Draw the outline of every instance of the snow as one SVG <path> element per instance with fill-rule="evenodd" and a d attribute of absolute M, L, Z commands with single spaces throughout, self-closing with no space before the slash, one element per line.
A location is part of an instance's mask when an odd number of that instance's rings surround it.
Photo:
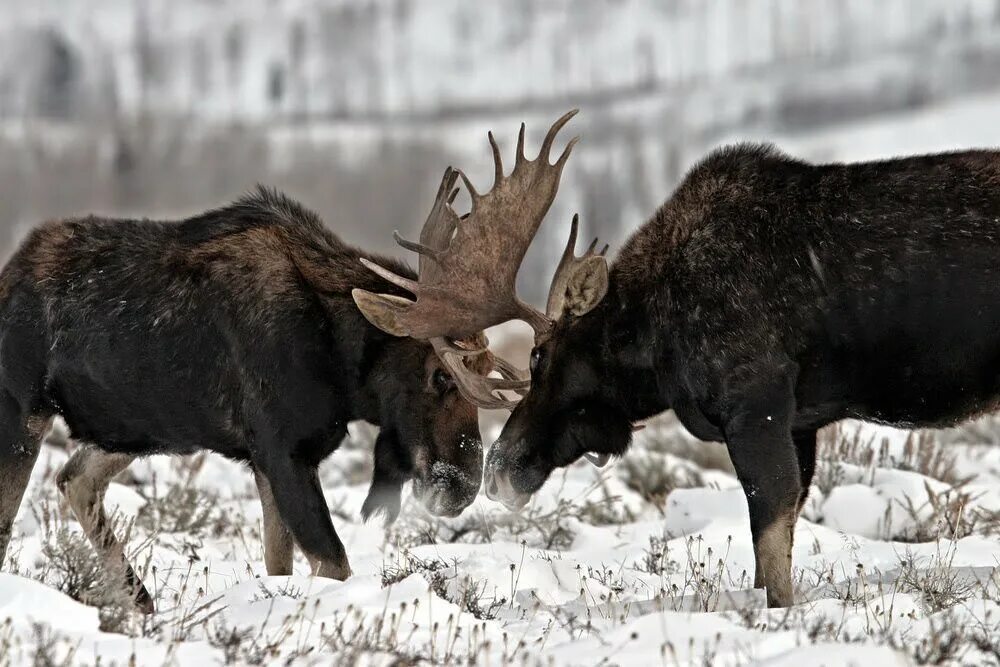
<path fill-rule="evenodd" d="M 0 581 L 0 616 L 11 619 L 19 625 L 29 625 L 36 622 L 45 622 L 51 618 L 61 618 L 60 629 L 69 633 L 95 633 L 98 628 L 98 610 L 75 601 L 45 585 L 38 582 L 9 574 L 1 573 Z"/>
<path fill-rule="evenodd" d="M 944 632 L 965 632 L 951 658 L 976 661 L 975 633 L 1000 637 L 996 525 L 955 537 L 944 527 L 928 542 L 897 541 L 918 518 L 904 512 L 889 526 L 884 517 L 909 500 L 920 508 L 928 490 L 945 493 L 951 485 L 916 471 L 901 469 L 907 434 L 883 427 L 847 425 L 834 437 L 868 443 L 887 452 L 863 462 L 824 457 L 819 468 L 842 467 L 826 474 L 837 483 L 825 493 L 813 488 L 813 511 L 796 525 L 794 552 L 797 604 L 788 610 L 766 610 L 763 592 L 751 589 L 754 563 L 744 496 L 733 476 L 710 461 L 673 455 L 693 443 L 669 418 L 639 433 L 632 452 L 601 471 L 583 461 L 555 474 L 520 515 L 512 515 L 482 496 L 457 519 L 434 519 L 407 497 L 400 520 L 390 529 L 360 521 L 373 430 L 356 423 L 344 447 L 320 468 L 326 493 L 355 574 L 345 583 L 312 577 L 299 554 L 291 577 L 267 577 L 263 565 L 259 505 L 246 469 L 212 455 L 192 462 L 158 456 L 133 464 L 128 479 L 110 485 L 106 505 L 123 526 L 131 524 L 129 551 L 157 600 L 157 613 L 147 618 L 133 614 L 117 626 L 106 627 L 97 609 L 60 592 L 60 575 L 42 551 L 56 544 L 60 525 L 79 541 L 79 528 L 59 505 L 52 476 L 67 454 L 47 445 L 35 470 L 9 555 L 14 566 L 0 576 L 0 654 L 11 664 L 27 664 L 42 656 L 75 664 L 240 664 L 279 659 L 292 664 L 318 664 L 333 659 L 381 665 L 401 657 L 427 663 L 626 664 L 908 664 L 911 657 L 930 659 Z M 152 526 L 142 515 L 176 488 L 195 489 L 210 520 L 170 533 L 177 520 Z M 696 472 L 712 482 L 688 489 L 683 481 L 660 502 L 638 493 L 628 480 L 655 459 L 679 481 Z M 949 445 L 966 466 L 982 453 L 975 444 Z M 996 489 L 996 467 L 980 465 L 982 489 Z M 968 510 L 988 510 L 995 497 L 970 498 Z"/>

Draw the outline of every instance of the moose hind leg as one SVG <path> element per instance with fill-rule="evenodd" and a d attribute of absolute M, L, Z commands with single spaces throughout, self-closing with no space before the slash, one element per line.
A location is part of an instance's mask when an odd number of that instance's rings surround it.
<path fill-rule="evenodd" d="M 271 489 L 275 506 L 282 521 L 313 566 L 313 575 L 343 580 L 350 576 L 351 572 L 345 548 L 335 530 L 330 515 L 318 478 L 316 466 L 300 460 L 288 452 L 280 449 L 269 456 L 255 462 Z"/>
<path fill-rule="evenodd" d="M 817 452 L 817 433 L 814 429 L 809 431 L 793 433 L 793 437 L 800 473 L 800 483 L 801 489 L 797 509 L 797 514 L 801 512 L 806 503 L 811 486 L 815 471 Z"/>
<path fill-rule="evenodd" d="M 9 396 L 4 396 L 0 401 L 0 571 L 6 561 L 6 553 L 12 533 L 13 524 L 40 448 L 40 443 L 46 432 L 52 417 L 31 416 L 23 422 L 13 401 Z"/>
<path fill-rule="evenodd" d="M 57 475 L 57 484 L 87 536 L 108 569 L 113 572 L 121 571 L 125 587 L 134 597 L 137 607 L 145 613 L 152 613 L 154 609 L 153 599 L 126 558 L 123 546 L 116 537 L 103 505 L 104 497 L 111 479 L 126 468 L 135 458 L 129 454 L 109 453 L 92 446 L 86 445 L 77 449 Z"/>

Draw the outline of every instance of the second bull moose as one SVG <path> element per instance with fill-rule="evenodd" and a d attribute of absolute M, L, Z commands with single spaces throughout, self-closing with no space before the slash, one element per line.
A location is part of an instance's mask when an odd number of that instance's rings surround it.
<path fill-rule="evenodd" d="M 995 407 L 1000 399 L 1000 152 L 973 151 L 852 164 L 808 164 L 763 145 L 741 145 L 717 150 L 692 169 L 674 194 L 627 242 L 610 268 L 593 244 L 580 258 L 575 255 L 576 221 L 551 287 L 545 314 L 525 306 L 513 294 L 517 268 L 556 192 L 569 149 L 552 166 L 547 159 L 555 133 L 573 113 L 556 122 L 535 161 L 525 160 L 523 124 L 512 174 L 506 177 L 492 134 L 496 179 L 489 193 L 479 194 L 465 178 L 473 206 L 463 221 L 447 207 L 425 227 L 420 244 L 402 242 L 422 255 L 418 281 L 377 269 L 381 275 L 415 295 L 415 301 L 361 293 L 359 303 L 371 321 L 392 334 L 457 338 L 516 317 L 527 321 L 536 331 L 529 378 L 512 371 L 505 380 L 479 380 L 474 401 L 514 411 L 488 454 L 485 475 L 486 494 L 512 509 L 521 508 L 555 468 L 585 456 L 598 463 L 627 450 L 635 422 L 672 408 L 689 431 L 703 440 L 724 440 L 747 498 L 756 563 L 755 587 L 766 587 L 769 606 L 787 606 L 793 602 L 791 560 L 794 526 L 814 475 L 817 429 L 840 419 L 856 418 L 906 426 L 947 426 Z M 512 389 L 525 397 L 517 403 L 502 391 Z M 460 355 L 445 355 L 454 366 Z"/>

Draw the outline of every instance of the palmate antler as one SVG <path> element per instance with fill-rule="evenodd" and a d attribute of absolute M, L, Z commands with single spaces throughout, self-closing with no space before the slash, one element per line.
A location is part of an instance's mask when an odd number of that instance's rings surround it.
<path fill-rule="evenodd" d="M 515 283 L 520 264 L 556 194 L 563 169 L 578 138 L 572 138 L 555 163 L 548 162 L 552 146 L 558 131 L 578 112 L 573 110 L 559 118 L 550 128 L 534 161 L 524 156 L 525 125 L 520 125 L 514 169 L 505 177 L 500 151 L 491 131 L 488 135 L 494 158 L 495 176 L 491 191 L 480 195 L 464 173 L 450 168 L 445 171 L 435 202 L 416 243 L 395 236 L 398 244 L 419 254 L 418 280 L 409 280 L 362 258 L 366 266 L 386 280 L 414 294 L 414 300 L 356 289 L 352 296 L 368 320 L 390 334 L 430 340 L 464 396 L 479 407 L 511 408 L 516 402 L 495 393 L 506 389 L 522 393 L 528 389 L 528 375 L 494 355 L 492 364 L 504 379 L 483 377 L 468 370 L 464 358 L 487 352 L 485 348 L 470 349 L 456 343 L 491 326 L 514 319 L 525 320 L 539 335 L 551 329 L 555 319 L 551 313 L 544 314 L 521 301 L 516 295 Z M 471 197 L 471 211 L 461 219 L 452 208 L 457 178 L 461 178 Z M 576 224 L 574 220 L 570 246 L 575 244 Z M 589 251 L 578 261 L 586 261 L 593 253 Z M 574 259 L 572 246 L 566 251 Z"/>

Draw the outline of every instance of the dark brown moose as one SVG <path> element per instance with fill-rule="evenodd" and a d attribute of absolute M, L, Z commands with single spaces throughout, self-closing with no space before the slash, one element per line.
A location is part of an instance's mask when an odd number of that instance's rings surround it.
<path fill-rule="evenodd" d="M 519 316 L 535 328 L 529 384 L 487 385 L 488 389 L 514 388 L 525 397 L 518 403 L 491 390 L 487 403 L 514 407 L 512 414 L 486 457 L 486 494 L 512 509 L 521 508 L 554 470 L 585 456 L 599 463 L 628 449 L 634 423 L 672 408 L 689 431 L 701 439 L 725 441 L 747 499 L 756 562 L 755 587 L 766 587 L 769 606 L 792 604 L 791 557 L 794 527 L 816 468 L 816 430 L 846 417 L 907 426 L 947 426 L 995 408 L 1000 400 L 1000 152 L 983 150 L 908 157 L 867 163 L 814 165 L 792 158 L 769 146 L 745 144 L 719 149 L 695 166 L 670 198 L 626 243 L 611 266 L 592 247 L 580 259 L 574 255 L 576 224 L 552 285 L 545 315 L 518 306 L 511 280 L 495 281 L 480 296 L 481 311 L 462 316 L 480 326 Z M 476 277 L 512 276 L 554 194 L 566 154 L 551 169 L 546 160 L 553 139 L 549 133 L 539 163 L 525 163 L 520 142 L 512 180 L 528 165 L 549 175 L 543 191 L 530 190 L 523 207 L 513 199 L 495 147 L 497 182 L 489 193 L 476 196 L 462 248 L 479 245 Z M 454 336 L 469 333 L 459 325 L 439 333 Z M 509 231 L 503 243 L 495 226 Z"/>
<path fill-rule="evenodd" d="M 141 609 L 152 610 L 152 599 L 127 562 L 101 505 L 109 480 L 137 456 L 155 453 L 188 454 L 204 448 L 251 465 L 264 506 L 265 558 L 269 574 L 291 574 L 293 541 L 304 551 L 317 575 L 343 579 L 351 573 L 346 553 L 333 525 L 317 476 L 317 465 L 339 446 L 349 421 L 363 419 L 381 427 L 374 451 L 375 471 L 363 515 L 384 512 L 390 520 L 399 512 L 401 484 L 412 478 L 416 494 L 434 514 L 455 515 L 472 502 L 480 487 L 483 457 L 476 410 L 457 390 L 455 372 L 490 373 L 490 355 L 462 352 L 461 364 L 438 356 L 430 342 L 388 335 L 365 321 L 350 295 L 355 288 L 400 298 L 405 293 L 362 266 L 359 260 L 380 262 L 403 279 L 415 278 L 405 267 L 348 246 L 323 226 L 317 216 L 280 194 L 263 188 L 226 207 L 175 223 L 88 218 L 52 222 L 34 229 L 0 275 L 0 563 L 8 545 L 12 524 L 47 426 L 55 414 L 64 417 L 74 438 L 93 445 L 78 448 L 58 476 L 58 484 L 94 545 L 112 567 L 122 567 Z M 446 349 L 485 348 L 479 331 L 470 331 Z M 456 178 L 448 171 L 430 216 L 438 216 Z"/>

